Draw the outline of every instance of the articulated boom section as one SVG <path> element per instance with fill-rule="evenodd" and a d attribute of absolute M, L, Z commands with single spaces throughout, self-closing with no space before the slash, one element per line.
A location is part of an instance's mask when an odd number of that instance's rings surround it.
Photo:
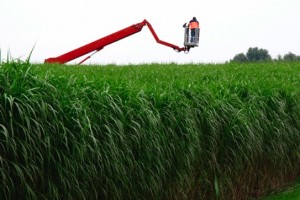
<path fill-rule="evenodd" d="M 77 58 L 92 52 L 95 51 L 92 55 L 97 52 L 104 48 L 106 46 L 117 41 L 132 35 L 136 33 L 141 31 L 144 26 L 147 25 L 155 39 L 157 43 L 170 47 L 179 52 L 183 51 L 188 52 L 190 48 L 189 46 L 181 47 L 168 43 L 159 39 L 157 35 L 151 25 L 147 20 L 145 20 L 141 22 L 130 26 L 114 33 L 106 36 L 102 38 L 90 43 L 64 54 L 57 57 L 45 59 L 45 63 L 57 63 L 61 64 L 66 63 Z M 90 55 L 83 60 L 78 64 L 80 64 L 91 57 Z"/>

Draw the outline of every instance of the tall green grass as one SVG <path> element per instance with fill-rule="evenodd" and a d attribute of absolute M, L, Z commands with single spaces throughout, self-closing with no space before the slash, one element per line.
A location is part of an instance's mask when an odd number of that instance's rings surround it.
<path fill-rule="evenodd" d="M 219 65 L 203 64 L 184 65 L 168 64 L 147 64 L 139 66 L 85 66 L 33 65 L 28 62 L 10 60 L 0 64 L 0 183 L 0 199 L 199 199 L 244 199 L 261 196 L 274 188 L 282 186 L 300 175 L 300 138 L 299 75 L 300 63 L 223 64 Z"/>

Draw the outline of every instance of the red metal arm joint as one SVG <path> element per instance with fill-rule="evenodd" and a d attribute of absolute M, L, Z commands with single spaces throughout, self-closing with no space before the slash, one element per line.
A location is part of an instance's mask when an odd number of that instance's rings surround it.
<path fill-rule="evenodd" d="M 179 52 L 187 50 L 185 49 L 187 48 L 177 46 L 173 44 L 163 41 L 159 39 L 151 24 L 146 20 L 146 19 L 142 22 L 146 24 L 144 25 L 147 25 L 149 29 L 156 41 L 158 43 L 172 48 Z"/>

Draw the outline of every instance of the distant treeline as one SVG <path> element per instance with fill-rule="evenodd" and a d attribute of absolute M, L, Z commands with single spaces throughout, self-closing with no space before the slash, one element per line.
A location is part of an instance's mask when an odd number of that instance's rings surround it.
<path fill-rule="evenodd" d="M 300 61 L 300 56 L 295 54 L 291 52 L 289 52 L 286 54 L 282 55 L 278 55 L 277 58 L 273 59 L 272 58 L 269 53 L 268 50 L 256 47 L 252 48 L 253 47 L 250 47 L 247 52 L 246 54 L 242 53 L 237 54 L 229 61 L 232 62 L 249 62 L 268 61 L 288 61 L 286 62 Z"/>

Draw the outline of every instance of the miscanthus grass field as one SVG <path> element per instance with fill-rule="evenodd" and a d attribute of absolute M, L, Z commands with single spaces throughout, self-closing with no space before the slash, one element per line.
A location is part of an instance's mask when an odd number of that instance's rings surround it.
<path fill-rule="evenodd" d="M 81 66 L 32 64 L 28 61 L 9 60 L 0 62 L 0 199 L 173 199 L 236 200 L 258 198 L 297 179 L 300 175 L 300 63 L 271 63 L 225 64 L 152 64 L 117 66 L 113 65 L 99 66 Z"/>

